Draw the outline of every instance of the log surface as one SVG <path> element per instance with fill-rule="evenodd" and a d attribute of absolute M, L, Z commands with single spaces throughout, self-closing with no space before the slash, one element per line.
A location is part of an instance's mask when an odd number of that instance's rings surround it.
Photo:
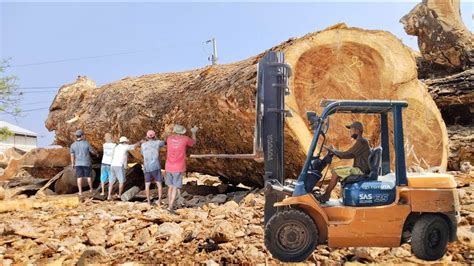
<path fill-rule="evenodd" d="M 426 61 L 430 63 L 426 69 L 425 73 L 429 75 L 436 75 L 435 69 L 439 68 L 440 71 L 455 73 L 472 68 L 474 61 L 473 43 L 474 39 L 472 34 L 462 21 L 460 10 L 460 0 L 424 0 L 414 7 L 408 14 L 401 18 L 400 22 L 402 23 L 407 34 L 418 37 L 418 44 L 422 56 Z"/>
<path fill-rule="evenodd" d="M 84 130 L 90 143 L 100 152 L 105 132 L 111 132 L 116 140 L 123 134 L 135 142 L 143 138 L 148 129 L 155 129 L 162 138 L 176 122 L 189 128 L 194 125 L 199 125 L 197 146 L 192 149 L 193 154 L 225 153 L 230 154 L 252 154 L 255 118 L 256 64 L 263 54 L 234 63 L 175 73 L 152 74 L 139 77 L 129 77 L 97 88 L 94 82 L 84 77 L 79 78 L 77 82 L 62 86 L 50 108 L 46 126 L 51 131 L 55 131 L 57 144 L 68 146 L 74 141 L 74 131 L 80 128 Z M 295 178 L 303 165 L 312 135 L 306 120 L 306 110 L 321 113 L 320 101 L 326 99 L 403 99 L 408 101 L 410 106 L 404 114 L 406 144 L 417 158 L 422 158 L 432 166 L 447 166 L 447 132 L 438 109 L 428 93 L 424 84 L 417 79 L 416 63 L 412 52 L 390 33 L 382 31 L 372 31 L 348 27 L 343 24 L 338 24 L 333 27 L 282 43 L 270 49 L 285 52 L 286 62 L 292 66 L 294 75 L 290 79 L 291 95 L 286 98 L 287 108 L 293 110 L 293 118 L 288 118 L 285 133 L 285 155 L 286 177 Z M 224 159 L 188 159 L 188 170 L 222 177 L 234 182 L 254 186 L 263 186 L 263 164 L 250 160 Z M 379 123 L 376 117 L 341 114 L 332 117 L 328 141 L 341 149 L 348 148 L 351 144 L 349 133 L 344 126 L 354 120 L 360 120 L 366 125 L 366 135 L 374 146 L 379 145 Z M 408 156 L 408 165 L 415 160 L 414 156 Z M 133 151 L 134 158 L 140 159 L 138 151 Z M 352 164 L 347 159 L 342 164 Z"/>

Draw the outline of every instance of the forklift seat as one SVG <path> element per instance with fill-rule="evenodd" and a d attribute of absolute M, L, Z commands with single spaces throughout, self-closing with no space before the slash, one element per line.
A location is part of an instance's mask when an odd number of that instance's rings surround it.
<path fill-rule="evenodd" d="M 381 172 L 381 162 L 382 148 L 378 147 L 371 150 L 369 158 L 370 173 L 359 177 L 355 177 L 350 180 L 350 183 L 346 182 L 344 183 L 342 196 L 344 205 L 349 206 L 377 206 L 390 204 L 395 200 L 396 192 L 396 184 L 391 180 L 387 180 L 392 178 L 387 175 L 386 179 L 378 177 Z"/>
<path fill-rule="evenodd" d="M 345 187 L 347 185 L 366 180 L 377 180 L 377 179 L 381 172 L 382 147 L 378 147 L 371 149 L 368 159 L 370 171 L 368 174 L 360 175 L 355 175 L 349 176 L 342 181 L 341 182 L 342 187 Z"/>

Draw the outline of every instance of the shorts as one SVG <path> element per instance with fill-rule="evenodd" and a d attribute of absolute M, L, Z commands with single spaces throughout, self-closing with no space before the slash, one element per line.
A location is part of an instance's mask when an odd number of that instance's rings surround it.
<path fill-rule="evenodd" d="M 178 188 L 182 188 L 182 181 L 183 173 L 181 172 L 174 173 L 166 172 L 166 185 L 168 186 L 172 186 Z"/>
<path fill-rule="evenodd" d="M 159 169 L 154 171 L 148 172 L 144 172 L 144 174 L 145 182 L 148 183 L 152 181 L 153 178 L 155 181 L 156 182 L 162 182 L 161 170 Z"/>
<path fill-rule="evenodd" d="M 333 169 L 333 172 L 343 180 L 349 176 L 356 175 L 354 176 L 364 175 L 364 173 L 360 169 L 356 167 L 345 166 L 341 166 Z"/>
<path fill-rule="evenodd" d="M 78 178 L 89 178 L 93 177 L 91 175 L 92 170 L 91 166 L 75 166 L 76 176 Z"/>
<path fill-rule="evenodd" d="M 107 182 L 110 175 L 110 165 L 106 164 L 102 164 L 101 167 L 101 172 L 100 179 L 101 183 L 105 183 Z"/>
<path fill-rule="evenodd" d="M 121 166 L 111 166 L 110 171 L 109 179 L 109 183 L 114 184 L 117 179 L 120 184 L 126 183 L 125 182 L 125 169 Z"/>

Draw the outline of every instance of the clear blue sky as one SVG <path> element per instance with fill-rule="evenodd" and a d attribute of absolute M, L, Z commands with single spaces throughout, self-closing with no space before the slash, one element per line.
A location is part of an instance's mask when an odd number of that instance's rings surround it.
<path fill-rule="evenodd" d="M 23 117 L 15 118 L 9 115 L 0 115 L 0 119 L 12 122 L 40 134 L 39 146 L 51 145 L 55 134 L 48 132 L 44 126 L 49 107 L 59 86 L 74 81 L 78 75 L 86 75 L 101 85 L 128 76 L 135 76 L 152 73 L 177 71 L 202 67 L 208 64 L 207 58 L 212 48 L 202 43 L 213 36 L 217 39 L 220 63 L 227 63 L 243 59 L 261 52 L 291 37 L 297 37 L 313 31 L 317 31 L 339 22 L 344 22 L 351 26 L 389 31 L 401 38 L 406 45 L 418 50 L 415 37 L 406 35 L 398 20 L 420 1 L 407 2 L 379 2 L 343 3 L 339 2 L 295 3 L 20 3 L 0 2 L 0 59 L 11 58 L 10 64 L 14 66 L 56 60 L 132 52 L 127 54 L 84 60 L 9 68 L 6 74 L 16 75 L 20 80 L 16 83 L 20 88 L 31 87 L 49 87 L 42 89 L 21 89 L 25 92 L 21 106 L 22 110 L 42 109 L 23 113 Z M 465 23 L 472 29 L 472 3 L 464 0 L 461 7 Z"/>

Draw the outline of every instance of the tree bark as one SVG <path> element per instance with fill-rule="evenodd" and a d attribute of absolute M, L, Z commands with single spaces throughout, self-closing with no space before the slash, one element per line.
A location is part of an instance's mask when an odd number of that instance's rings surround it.
<path fill-rule="evenodd" d="M 66 148 L 52 149 L 40 148 L 36 148 L 22 155 L 21 157 L 17 158 L 12 157 L 8 162 L 8 164 L 4 172 L 0 177 L 0 180 L 8 180 L 15 176 L 21 168 L 28 168 L 27 171 L 35 174 L 35 177 L 47 177 L 40 172 L 54 172 L 53 168 L 61 168 L 66 166 L 70 164 L 70 159 L 69 150 Z M 50 177 L 54 176 L 54 174 L 49 176 Z M 57 172 L 61 171 L 59 169 Z"/>
<path fill-rule="evenodd" d="M 405 30 L 407 34 L 417 36 L 421 54 L 427 64 L 421 70 L 422 76 L 431 78 L 435 75 L 450 73 L 455 73 L 472 68 L 474 60 L 473 55 L 473 35 L 464 24 L 461 17 L 460 8 L 460 0 L 423 0 L 420 4 L 416 5 L 408 14 L 401 18 L 400 22 L 404 25 Z"/>
<path fill-rule="evenodd" d="M 469 125 L 474 123 L 473 119 L 474 115 L 474 68 L 460 73 L 440 78 L 424 80 L 425 84 L 427 84 L 429 93 L 431 94 L 441 112 L 445 122 L 449 125 L 457 125 L 455 124 Z"/>
<path fill-rule="evenodd" d="M 116 140 L 121 134 L 129 137 L 132 142 L 142 139 L 148 129 L 155 129 L 162 139 L 176 122 L 189 128 L 194 125 L 199 125 L 197 145 L 192 149 L 192 154 L 225 153 L 232 154 L 252 152 L 255 120 L 256 65 L 262 54 L 234 63 L 175 73 L 154 74 L 124 79 L 96 88 L 95 82 L 81 76 L 75 83 L 62 86 L 50 108 L 46 126 L 51 131 L 55 131 L 57 144 L 68 146 L 74 141 L 74 131 L 80 128 L 84 130 L 88 140 L 97 149 L 101 151 L 104 133 L 111 132 Z M 294 74 L 289 81 L 292 94 L 286 98 L 287 108 L 293 110 L 293 117 L 286 120 L 285 137 L 285 155 L 286 177 L 296 177 L 301 169 L 313 134 L 307 125 L 305 111 L 323 111 L 318 102 L 324 99 L 401 99 L 409 101 L 409 107 L 404 114 L 405 136 L 406 144 L 418 159 L 422 158 L 432 166 L 447 166 L 447 131 L 438 109 L 423 85 L 417 78 L 416 63 L 411 51 L 389 32 L 364 30 L 357 28 L 349 28 L 342 23 L 319 32 L 311 33 L 297 39 L 292 39 L 270 49 L 285 52 L 286 62 L 292 66 Z M 189 159 L 187 170 L 224 177 L 234 182 L 254 186 L 263 186 L 263 164 L 250 160 L 224 159 Z M 328 142 L 347 149 L 351 144 L 349 133 L 344 125 L 358 119 L 364 123 L 366 136 L 374 146 L 379 144 L 379 124 L 377 118 L 370 116 L 341 114 L 332 116 Z M 408 166 L 415 160 L 412 154 L 407 156 Z M 134 157 L 140 159 L 138 151 L 133 151 Z"/>

